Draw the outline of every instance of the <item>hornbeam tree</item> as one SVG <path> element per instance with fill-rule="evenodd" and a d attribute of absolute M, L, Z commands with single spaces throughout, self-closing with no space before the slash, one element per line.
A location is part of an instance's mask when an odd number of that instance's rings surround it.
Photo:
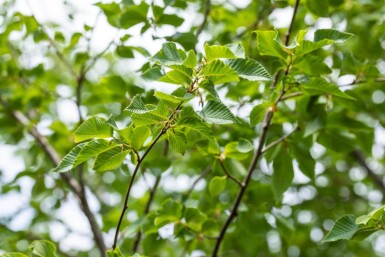
<path fill-rule="evenodd" d="M 83 5 L 95 14 L 92 23 L 86 21 L 86 15 L 75 1 L 56 1 L 64 19 L 48 20 L 48 7 L 37 1 L 2 0 L 0 32 L 0 133 L 0 151 L 12 148 L 23 169 L 11 175 L 12 161 L 5 159 L 0 176 L 0 221 L 0 257 L 76 257 L 248 256 L 383 256 L 385 235 L 384 193 L 385 135 L 385 50 L 384 1 L 342 0 L 285 0 L 281 1 L 179 0 L 97 2 Z"/>

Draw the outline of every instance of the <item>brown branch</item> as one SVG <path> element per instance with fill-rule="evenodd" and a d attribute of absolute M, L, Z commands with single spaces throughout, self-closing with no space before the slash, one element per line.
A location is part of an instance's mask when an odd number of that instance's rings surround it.
<path fill-rule="evenodd" d="M 105 253 L 106 249 L 101 231 L 96 221 L 95 217 L 90 208 L 85 194 L 83 194 L 82 186 L 68 173 L 60 173 L 60 176 L 68 186 L 72 192 L 73 192 L 77 199 L 81 208 L 89 223 L 94 237 L 95 243 L 99 250 L 101 254 L 101 256 L 105 257 Z M 30 127 L 29 132 L 35 139 L 42 148 L 48 157 L 55 166 L 59 165 L 61 161 L 61 158 L 54 148 L 51 145 L 48 141 L 47 138 L 40 134 L 36 127 L 32 126 L 31 128 L 29 119 L 22 113 L 18 111 L 10 111 L 11 116 L 25 127 Z M 0 98 L 0 103 L 7 109 L 7 104 L 4 100 Z"/>
<path fill-rule="evenodd" d="M 227 219 L 222 227 L 215 244 L 213 252 L 211 256 L 213 257 L 217 257 L 221 244 L 224 239 L 227 230 L 230 225 L 237 215 L 238 209 L 252 176 L 253 172 L 258 164 L 259 160 L 263 153 L 263 149 L 268 131 L 270 125 L 273 117 L 276 110 L 276 106 L 281 102 L 287 90 L 283 87 L 279 96 L 273 105 L 266 111 L 262 125 L 262 129 L 261 133 L 259 137 L 258 147 L 250 164 L 246 176 L 242 182 L 242 186 L 239 191 L 234 202 L 229 215 Z M 297 11 L 300 0 L 297 0 L 295 5 L 292 19 L 290 27 L 288 32 L 286 36 L 286 40 L 285 44 L 288 45 L 293 25 Z M 281 75 L 281 71 L 278 71 L 275 76 L 271 87 L 275 88 Z M 289 73 L 292 60 L 292 59 L 291 59 L 285 70 L 284 74 L 286 77 Z"/>
<path fill-rule="evenodd" d="M 195 181 L 194 181 L 189 189 L 186 194 L 187 198 L 186 196 L 187 199 L 190 194 L 191 194 L 195 187 L 201 179 L 202 179 L 209 174 L 212 169 L 210 165 L 206 167 Z"/>
<path fill-rule="evenodd" d="M 149 213 L 151 205 L 155 195 L 157 189 L 161 179 L 161 175 L 156 176 L 156 180 L 153 187 L 150 189 L 149 198 L 147 201 L 143 215 L 144 217 Z M 140 230 L 139 230 L 136 235 L 132 249 L 133 253 L 137 252 L 142 236 L 142 234 Z"/>
<path fill-rule="evenodd" d="M 166 133 L 169 128 L 169 124 L 170 120 L 172 120 L 176 113 L 181 107 L 183 103 L 183 100 L 175 109 L 172 113 L 168 119 L 168 122 L 166 122 L 158 135 L 154 140 L 149 147 L 145 152 L 141 158 L 138 158 L 138 162 L 136 166 L 135 167 L 134 171 L 129 183 L 125 197 L 123 206 L 120 217 L 119 218 L 114 237 L 114 240 L 112 248 L 115 249 L 117 245 L 118 237 L 123 218 L 128 208 L 128 201 L 133 184 L 136 176 L 142 163 L 145 158 L 149 153 L 162 136 Z"/>
<path fill-rule="evenodd" d="M 383 195 L 385 196 L 385 184 L 381 176 L 377 175 L 367 164 L 364 156 L 363 153 L 357 150 L 356 150 L 351 153 L 351 154 L 356 161 L 367 171 L 368 175 L 373 181 L 381 190 Z"/>
<path fill-rule="evenodd" d="M 294 129 L 289 133 L 285 135 L 274 141 L 265 147 L 263 148 L 262 153 L 264 153 L 273 147 L 279 144 L 284 141 L 294 133 L 299 130 L 299 127 L 297 127 Z M 280 100 L 283 100 L 283 96 L 282 99 Z"/>
<path fill-rule="evenodd" d="M 198 38 L 201 33 L 202 33 L 207 22 L 207 20 L 211 10 L 211 0 L 205 0 L 205 7 L 204 16 L 203 20 L 201 24 L 198 28 L 196 34 L 196 38 Z"/>
<path fill-rule="evenodd" d="M 289 44 L 291 35 L 293 31 L 293 27 L 294 25 L 295 19 L 298 9 L 300 1 L 301 0 L 296 0 L 294 7 L 292 18 L 287 32 L 285 38 L 285 45 L 288 46 Z"/>
<path fill-rule="evenodd" d="M 220 159 L 217 160 L 219 161 L 221 168 L 222 166 L 222 169 L 226 175 L 228 177 L 240 187 L 241 187 L 245 186 L 235 177 L 229 173 L 224 165 L 223 161 Z"/>
<path fill-rule="evenodd" d="M 282 99 L 282 101 L 297 97 L 297 96 L 301 96 L 304 94 L 301 92 L 293 92 L 295 93 L 288 94 L 282 97 L 281 101 Z"/>

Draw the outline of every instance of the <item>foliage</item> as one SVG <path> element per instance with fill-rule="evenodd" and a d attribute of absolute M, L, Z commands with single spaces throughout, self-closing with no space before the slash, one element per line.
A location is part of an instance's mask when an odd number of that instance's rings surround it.
<path fill-rule="evenodd" d="M 7 0 L 2 11 L 0 58 L 1 79 L 0 98 L 1 142 L 15 146 L 25 165 L 24 169 L 11 179 L 0 176 L 2 197 L 20 193 L 28 202 L 0 216 L 1 256 L 92 256 L 113 257 L 134 256 L 379 256 L 383 253 L 375 246 L 383 241 L 383 234 L 374 232 L 384 230 L 383 182 L 385 107 L 384 79 L 385 43 L 384 9 L 382 1 L 314 1 L 245 1 L 245 7 L 239 7 L 237 1 L 188 0 L 98 2 L 92 8 L 98 9 L 97 22 L 72 31 L 66 31 L 63 24 L 43 22 L 33 13 L 19 11 L 15 1 Z M 108 30 L 117 32 L 101 51 L 96 49 L 95 42 L 99 20 L 105 20 Z M 65 243 L 73 234 L 92 242 L 89 247 L 81 248 Z M 68 1 L 63 1 L 71 11 L 67 23 L 73 25 L 82 14 Z M 29 210 L 28 224 L 21 228 L 15 225 L 18 216 Z M 274 20 L 281 12 L 292 19 L 283 27 Z M 75 110 L 67 120 L 62 116 L 71 106 Z M 76 211 L 82 212 L 83 221 L 77 221 Z M 65 231 L 58 237 L 55 227 Z M 75 199 L 77 206 L 68 207 Z"/>

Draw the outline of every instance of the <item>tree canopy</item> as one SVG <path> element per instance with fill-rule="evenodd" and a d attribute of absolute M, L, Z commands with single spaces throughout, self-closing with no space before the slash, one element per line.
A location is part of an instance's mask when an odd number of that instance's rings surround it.
<path fill-rule="evenodd" d="M 244 0 L 164 0 L 154 1 L 134 0 L 91 2 L 57 1 L 59 13 L 41 1 L 2 0 L 0 31 L 0 153 L 12 148 L 23 168 L 10 175 L 13 161 L 5 159 L 0 172 L 0 257 L 62 257 L 218 256 L 383 256 L 385 236 L 384 194 L 385 136 L 385 1 L 381 0 Z"/>

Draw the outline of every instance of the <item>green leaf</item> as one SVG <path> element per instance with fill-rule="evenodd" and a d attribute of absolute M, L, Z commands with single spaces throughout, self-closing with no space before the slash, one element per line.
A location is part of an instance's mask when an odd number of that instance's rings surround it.
<path fill-rule="evenodd" d="M 250 114 L 250 124 L 251 126 L 255 126 L 259 123 L 262 122 L 265 114 L 266 108 L 263 104 L 259 104 L 259 105 L 254 106 Z"/>
<path fill-rule="evenodd" d="M 298 163 L 299 168 L 303 174 L 307 176 L 309 179 L 313 180 L 315 177 L 315 165 L 316 163 L 309 151 L 309 147 L 301 142 L 299 141 L 294 141 L 289 145 L 290 147 L 290 151 L 293 155 L 297 161 Z"/>
<path fill-rule="evenodd" d="M 79 142 L 95 138 L 108 138 L 112 137 L 113 131 L 113 130 L 110 125 L 105 121 L 107 120 L 101 117 L 95 116 L 89 119 L 88 119 L 81 124 L 74 133 L 75 142 Z"/>
<path fill-rule="evenodd" d="M 266 31 L 258 30 L 256 31 L 257 37 L 257 45 L 259 52 L 260 55 L 264 55 L 277 57 L 285 61 L 288 56 L 288 53 L 284 46 L 279 42 L 278 41 L 278 32 L 276 31 Z"/>
<path fill-rule="evenodd" d="M 182 102 L 186 102 L 194 97 L 192 94 L 187 94 L 183 97 L 181 97 L 164 93 L 159 91 L 156 91 L 153 95 L 159 99 L 176 104 L 178 104 Z"/>
<path fill-rule="evenodd" d="M 54 169 L 53 168 L 53 172 L 66 172 L 72 170 L 74 167 L 75 161 L 80 152 L 82 148 L 86 143 L 83 143 L 76 145 L 63 159 L 58 166 Z"/>
<path fill-rule="evenodd" d="M 291 186 L 294 178 L 294 172 L 293 167 L 292 160 L 290 156 L 284 148 L 281 145 L 278 155 L 274 159 L 273 164 L 272 187 L 275 199 L 277 203 L 281 202 L 283 197 L 283 193 Z"/>
<path fill-rule="evenodd" d="M 190 50 L 187 54 L 187 56 L 182 65 L 193 69 L 196 67 L 197 63 L 197 58 L 194 51 L 192 50 Z"/>
<path fill-rule="evenodd" d="M 210 62 L 217 59 L 224 58 L 228 59 L 245 58 L 245 52 L 243 47 L 241 44 L 225 45 L 216 45 L 210 46 L 206 43 L 204 46 L 205 55 L 206 55 L 207 62 Z"/>
<path fill-rule="evenodd" d="M 318 16 L 321 17 L 328 17 L 329 14 L 328 9 L 328 0 L 321 0 L 323 1 L 315 0 L 307 0 L 306 3 L 307 8 L 313 13 Z"/>
<path fill-rule="evenodd" d="M 351 239 L 354 235 L 358 228 L 358 226 L 355 222 L 356 219 L 354 215 L 346 215 L 338 219 L 329 232 L 322 241 L 322 243 L 332 242 L 340 240 L 346 240 Z"/>
<path fill-rule="evenodd" d="M 123 162 L 130 150 L 124 150 L 123 146 L 118 146 L 111 149 L 100 154 L 96 157 L 95 162 L 93 168 L 96 171 L 100 172 L 112 170 L 119 168 Z"/>
<path fill-rule="evenodd" d="M 182 111 L 180 117 L 178 121 L 178 126 L 187 128 L 194 131 L 198 133 L 203 137 L 209 140 L 214 143 L 215 143 L 215 139 L 212 132 L 211 128 L 198 117 L 191 107 L 185 107 Z"/>
<path fill-rule="evenodd" d="M 178 65 L 171 65 L 173 66 L 169 66 L 174 69 L 168 72 L 165 75 L 159 79 L 159 81 L 169 83 L 180 85 L 189 86 L 192 82 L 192 77 L 193 69 Z"/>
<path fill-rule="evenodd" d="M 214 100 L 220 101 L 219 95 L 218 94 L 216 90 L 213 82 L 209 80 L 201 80 L 203 81 L 199 82 L 198 87 L 204 89 L 212 98 Z"/>
<path fill-rule="evenodd" d="M 8 252 L 10 253 L 5 253 L 0 255 L 0 257 L 29 257 L 26 255 L 21 253 L 13 252 Z"/>
<path fill-rule="evenodd" d="M 110 149 L 117 146 L 116 142 L 115 142 L 111 140 L 100 139 L 96 139 L 86 143 L 81 149 L 79 153 L 75 159 L 73 165 L 73 167 L 75 167 L 91 158 L 95 157 L 101 153 Z"/>
<path fill-rule="evenodd" d="M 239 77 L 252 81 L 268 81 L 272 80 L 271 76 L 270 75 L 262 65 L 256 61 L 251 59 L 232 59 L 234 60 L 229 60 L 224 62 L 238 73 Z"/>
<path fill-rule="evenodd" d="M 316 30 L 314 36 L 314 41 L 317 42 L 327 39 L 328 40 L 332 40 L 336 43 L 343 43 L 347 41 L 349 39 L 354 36 L 353 34 L 345 32 L 341 32 L 337 30 L 331 29 L 318 29 L 320 30 Z"/>
<path fill-rule="evenodd" d="M 32 251 L 32 253 L 33 257 L 56 257 L 56 249 L 55 245 L 51 242 L 47 240 L 36 240 L 31 243 L 28 248 Z"/>
<path fill-rule="evenodd" d="M 356 100 L 354 98 L 347 94 L 343 92 L 335 85 L 326 81 L 325 79 L 319 78 L 311 78 L 309 81 L 304 84 L 301 85 L 302 89 L 307 93 L 311 95 L 329 94 L 343 98 L 352 100 Z"/>
<path fill-rule="evenodd" d="M 322 59 L 316 56 L 311 55 L 307 55 L 298 59 L 299 61 L 293 63 L 293 67 L 300 69 L 300 70 L 309 75 L 315 75 L 330 74 L 332 71 L 323 61 Z"/>
<path fill-rule="evenodd" d="M 239 79 L 237 72 L 233 69 L 228 66 L 223 62 L 219 60 L 215 60 L 211 62 L 204 65 L 201 71 L 201 74 L 207 77 L 211 81 L 215 84 L 220 84 L 228 82 L 238 81 Z"/>
<path fill-rule="evenodd" d="M 181 204 L 170 198 L 163 202 L 160 209 L 158 210 L 157 215 L 154 222 L 156 226 L 162 226 L 169 223 L 174 221 L 178 221 L 181 219 L 183 207 Z"/>
<path fill-rule="evenodd" d="M 121 27 L 126 29 L 140 23 L 147 22 L 147 14 L 149 9 L 149 5 L 143 1 L 141 1 L 141 3 L 137 5 L 132 5 L 126 8 L 120 18 L 120 23 Z"/>
<path fill-rule="evenodd" d="M 124 257 L 124 256 L 120 250 L 120 249 L 121 248 L 117 247 L 113 250 L 108 250 L 107 253 L 107 257 Z"/>
<path fill-rule="evenodd" d="M 185 135 L 183 132 L 175 131 L 176 132 L 169 130 L 167 132 L 168 139 L 170 144 L 170 148 L 175 151 L 179 153 L 184 154 L 187 148 L 187 140 Z"/>
<path fill-rule="evenodd" d="M 131 113 L 135 113 L 140 114 L 148 112 L 148 110 L 144 103 L 142 101 L 140 96 L 138 95 L 136 95 L 131 102 L 131 103 L 125 110 L 130 112 Z"/>
<path fill-rule="evenodd" d="M 168 118 L 169 111 L 166 105 L 159 103 L 156 109 L 154 110 L 150 110 L 144 113 L 132 113 L 131 117 L 136 127 L 146 126 L 156 124 L 161 124 L 169 119 Z"/>
<path fill-rule="evenodd" d="M 167 42 L 162 45 L 162 49 L 154 55 L 151 59 L 153 61 L 157 63 L 162 64 L 166 66 L 173 65 L 182 65 L 184 61 L 184 59 L 181 55 L 177 48 L 175 43 L 171 42 Z"/>
<path fill-rule="evenodd" d="M 156 66 L 147 70 L 142 74 L 142 78 L 145 80 L 152 81 L 156 81 L 158 80 L 165 75 L 161 69 L 157 66 Z"/>
<path fill-rule="evenodd" d="M 375 221 L 379 220 L 384 213 L 384 211 L 385 205 L 382 206 L 374 210 L 368 214 L 366 215 L 361 216 L 356 219 L 355 223 L 361 225 L 367 225 L 369 221 Z"/>
<path fill-rule="evenodd" d="M 205 106 L 199 114 L 201 117 L 209 123 L 224 124 L 229 124 L 237 122 L 235 117 L 227 107 L 222 103 L 218 101 L 214 101 L 210 100 Z"/>
<path fill-rule="evenodd" d="M 207 220 L 207 216 L 203 213 L 198 210 L 199 209 L 193 208 L 186 208 L 184 216 L 186 223 L 187 226 L 195 231 L 199 232 L 203 229 L 202 228 L 203 223 Z"/>
<path fill-rule="evenodd" d="M 221 192 L 225 189 L 227 181 L 227 176 L 214 176 L 216 177 L 212 178 L 209 184 L 209 191 L 211 196 L 214 197 L 218 196 Z"/>
<path fill-rule="evenodd" d="M 248 157 L 250 152 L 254 149 L 254 147 L 249 140 L 241 138 L 238 142 L 231 142 L 226 145 L 223 153 L 226 158 L 231 158 L 239 160 L 243 160 L 247 158 Z"/>
<path fill-rule="evenodd" d="M 134 149 L 139 150 L 141 149 L 143 145 L 147 138 L 148 138 L 151 136 L 151 132 L 150 128 L 146 127 L 135 127 L 137 128 L 133 128 L 131 136 L 131 145 Z"/>
<path fill-rule="evenodd" d="M 116 51 L 117 55 L 124 58 L 134 58 L 134 55 L 132 50 L 131 47 L 120 45 L 118 47 L 117 45 Z"/>

